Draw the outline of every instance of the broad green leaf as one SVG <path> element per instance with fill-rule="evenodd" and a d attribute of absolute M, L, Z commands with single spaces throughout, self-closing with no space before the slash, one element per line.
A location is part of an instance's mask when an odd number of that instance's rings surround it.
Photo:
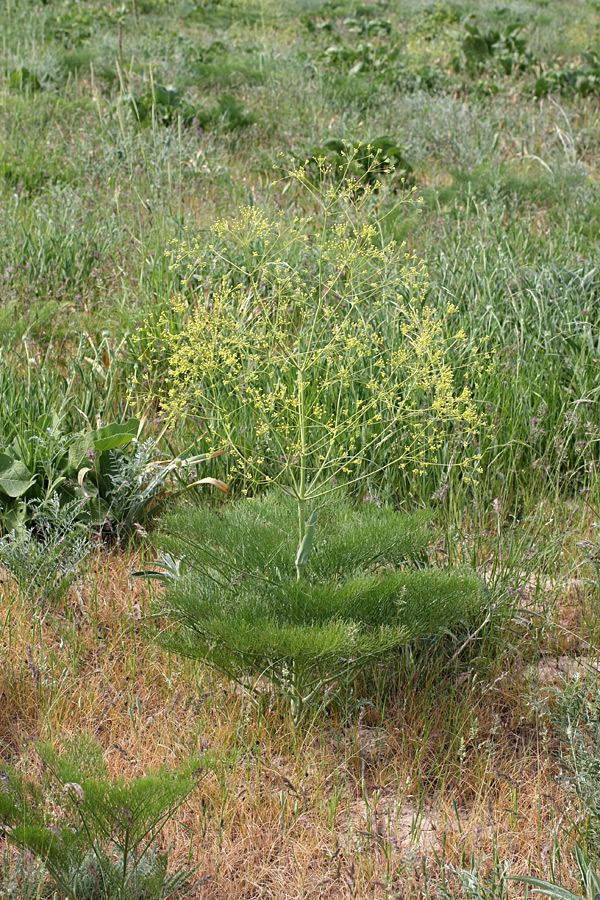
<path fill-rule="evenodd" d="M 21 497 L 35 482 L 36 478 L 28 469 L 23 462 L 4 453 L 0 453 L 0 489 L 11 498 Z"/>
<path fill-rule="evenodd" d="M 95 526 L 102 526 L 108 519 L 110 512 L 110 504 L 108 503 L 100 497 L 96 495 L 97 496 L 90 496 L 86 505 L 87 519 L 89 516 L 89 521 Z M 81 518 L 84 518 L 83 514 Z"/>
<path fill-rule="evenodd" d="M 168 107 L 174 106 L 179 102 L 180 94 L 176 89 L 166 87 L 156 83 L 152 85 L 153 99 L 155 103 Z"/>
<path fill-rule="evenodd" d="M 140 426 L 140 421 L 136 418 L 132 418 L 124 423 L 114 423 L 103 427 L 91 433 L 91 437 L 93 441 L 94 449 L 98 452 L 114 449 L 125 445 L 131 442 L 137 437 Z"/>
<path fill-rule="evenodd" d="M 35 469 L 36 463 L 36 452 L 37 446 L 36 442 L 32 439 L 34 435 L 31 431 L 25 430 L 14 438 L 7 449 L 9 456 L 20 461 L 24 465 L 31 470 Z"/>
<path fill-rule="evenodd" d="M 87 454 L 94 450 L 94 443 L 92 435 L 90 432 L 76 435 L 69 447 L 68 456 L 68 470 L 76 474 L 80 469 L 83 462 L 86 458 Z"/>
<path fill-rule="evenodd" d="M 102 496 L 109 497 L 114 491 L 121 470 L 123 455 L 122 450 L 110 448 L 101 454 L 96 464 L 95 474 L 97 483 Z"/>
<path fill-rule="evenodd" d="M 19 503 L 12 505 L 4 512 L 0 518 L 2 525 L 2 531 L 6 534 L 14 532 L 17 538 L 23 537 L 25 530 L 25 525 L 27 518 L 27 506 L 25 502 L 21 501 Z"/>
<path fill-rule="evenodd" d="M 39 80 L 35 74 L 25 67 L 21 67 L 10 72 L 7 79 L 8 86 L 12 89 L 22 90 L 27 89 L 33 91 L 41 90 L 41 85 Z"/>

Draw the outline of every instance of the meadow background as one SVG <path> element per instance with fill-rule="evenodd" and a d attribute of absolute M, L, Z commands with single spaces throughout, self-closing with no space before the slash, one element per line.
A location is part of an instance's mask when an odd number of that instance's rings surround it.
<path fill-rule="evenodd" d="M 35 522 L 36 505 L 65 474 L 70 436 L 110 426 L 126 435 L 128 418 L 143 418 L 143 445 L 120 461 L 120 493 L 106 483 L 101 516 L 85 520 L 94 544 L 81 546 L 65 538 L 79 533 L 74 511 L 57 513 L 49 543 L 4 550 L 0 605 L 0 749 L 2 762 L 37 771 L 36 740 L 59 747 L 84 731 L 99 740 L 110 773 L 132 777 L 161 764 L 174 766 L 203 753 L 209 761 L 197 786 L 162 835 L 174 861 L 199 865 L 193 897 L 518 897 L 525 888 L 500 878 L 503 871 L 552 877 L 576 889 L 575 840 L 594 858 L 600 852 L 589 798 L 570 774 L 575 721 L 586 715 L 579 748 L 594 781 L 596 711 L 592 666 L 598 637 L 600 394 L 600 199 L 597 180 L 600 139 L 600 6 L 590 0 L 523 0 L 455 3 L 243 0 L 101 2 L 6 0 L 1 7 L 0 126 L 0 478 L 3 534 Z M 433 561 L 470 564 L 489 582 L 494 613 L 466 645 L 428 645 L 405 652 L 395 676 L 371 684 L 371 703 L 348 718 L 332 712 L 298 732 L 277 706 L 254 707 L 232 684 L 148 641 L 143 621 L 156 589 L 130 574 L 153 559 L 151 505 L 182 481 L 147 483 L 147 464 L 189 450 L 198 457 L 208 449 L 188 422 L 166 432 L 156 401 L 162 368 L 146 364 L 156 330 L 181 282 L 165 251 L 190 228 L 208 247 L 210 223 L 246 204 L 288 218 L 311 211 L 284 173 L 299 161 L 321 155 L 337 166 L 345 149 L 379 142 L 397 168 L 384 174 L 373 204 L 385 240 L 403 241 L 428 266 L 430 305 L 458 307 L 451 326 L 467 335 L 453 362 L 459 377 L 467 353 L 484 345 L 492 359 L 472 391 L 488 423 L 475 447 L 483 469 L 473 482 L 459 471 L 451 433 L 426 472 L 390 471 L 370 486 L 368 500 L 407 511 L 431 508 L 436 531 Z M 226 457 L 192 463 L 194 473 L 239 488 Z M 6 851 L 0 896 L 25 897 L 14 857 Z M 207 484 L 193 489 L 195 503 L 226 503 L 223 492 Z M 18 459 L 38 480 L 20 495 Z"/>

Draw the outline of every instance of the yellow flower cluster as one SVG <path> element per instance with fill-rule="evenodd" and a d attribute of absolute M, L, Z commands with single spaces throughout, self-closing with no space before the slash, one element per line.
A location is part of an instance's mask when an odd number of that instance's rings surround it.
<path fill-rule="evenodd" d="M 208 245 L 194 239 L 175 243 L 171 251 L 174 266 L 185 272 L 186 296 L 175 297 L 170 311 L 159 324 L 170 367 L 161 403 L 171 418 L 193 412 L 214 448 L 228 451 L 234 469 L 247 483 L 280 482 L 303 502 L 334 490 L 339 481 L 354 482 L 391 466 L 412 465 L 418 472 L 432 462 L 444 439 L 446 424 L 452 421 L 464 444 L 463 465 L 474 461 L 467 449 L 482 423 L 467 387 L 457 390 L 449 361 L 446 319 L 456 311 L 451 304 L 442 316 L 426 303 L 428 276 L 423 262 L 392 243 L 382 245 L 375 225 L 362 220 L 355 198 L 364 203 L 364 185 L 360 196 L 351 183 L 336 189 L 328 187 L 320 198 L 322 213 L 317 219 L 271 220 L 257 207 L 242 208 L 233 219 L 215 221 Z M 464 341 L 464 334 L 458 331 L 452 341 Z"/>

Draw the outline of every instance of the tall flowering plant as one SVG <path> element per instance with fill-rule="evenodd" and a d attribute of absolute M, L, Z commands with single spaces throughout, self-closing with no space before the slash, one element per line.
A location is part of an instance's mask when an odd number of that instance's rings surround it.
<path fill-rule="evenodd" d="M 480 421 L 468 387 L 457 389 L 447 353 L 454 341 L 465 340 L 460 332 L 449 338 L 446 320 L 453 313 L 450 305 L 442 316 L 427 303 L 428 279 L 425 264 L 394 243 L 382 241 L 378 225 L 368 214 L 374 186 L 352 179 L 327 187 L 315 187 L 302 167 L 291 174 L 292 181 L 311 192 L 317 212 L 313 218 L 270 218 L 257 207 L 243 207 L 232 218 L 214 222 L 209 243 L 187 239 L 172 246 L 173 265 L 182 269 L 185 286 L 161 324 L 161 337 L 169 361 L 162 399 L 163 408 L 171 418 L 191 413 L 200 420 L 214 451 L 227 451 L 233 472 L 242 478 L 244 492 L 252 485 L 276 485 L 296 500 L 298 527 L 297 578 L 304 575 L 320 504 L 342 485 L 354 485 L 393 466 L 421 470 L 433 461 L 451 420 L 465 448 L 460 463 L 466 467 L 476 459 L 468 449 Z M 176 318 L 178 328 L 168 327 Z"/>

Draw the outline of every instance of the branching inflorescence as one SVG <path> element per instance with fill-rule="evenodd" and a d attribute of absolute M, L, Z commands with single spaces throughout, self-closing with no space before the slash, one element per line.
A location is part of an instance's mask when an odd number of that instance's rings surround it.
<path fill-rule="evenodd" d="M 353 178 L 329 187 L 314 187 L 302 167 L 290 175 L 319 202 L 315 219 L 271 220 L 257 207 L 242 208 L 234 218 L 215 222 L 207 249 L 197 240 L 178 242 L 172 249 L 173 265 L 184 269 L 183 283 L 190 288 L 173 300 L 174 310 L 186 323 L 174 332 L 165 318 L 163 336 L 170 366 L 162 402 L 169 417 L 191 413 L 199 419 L 213 450 L 230 454 L 232 472 L 242 478 L 245 492 L 251 486 L 276 484 L 297 500 L 300 545 L 307 529 L 307 504 L 315 504 L 342 484 L 353 485 L 394 465 L 420 471 L 432 461 L 445 438 L 448 422 L 454 422 L 465 450 L 461 463 L 465 467 L 477 461 L 466 449 L 480 421 L 468 386 L 458 391 L 447 355 L 449 347 L 444 318 L 427 304 L 428 277 L 424 263 L 393 243 L 381 242 L 379 231 L 367 213 L 374 187 Z"/>

